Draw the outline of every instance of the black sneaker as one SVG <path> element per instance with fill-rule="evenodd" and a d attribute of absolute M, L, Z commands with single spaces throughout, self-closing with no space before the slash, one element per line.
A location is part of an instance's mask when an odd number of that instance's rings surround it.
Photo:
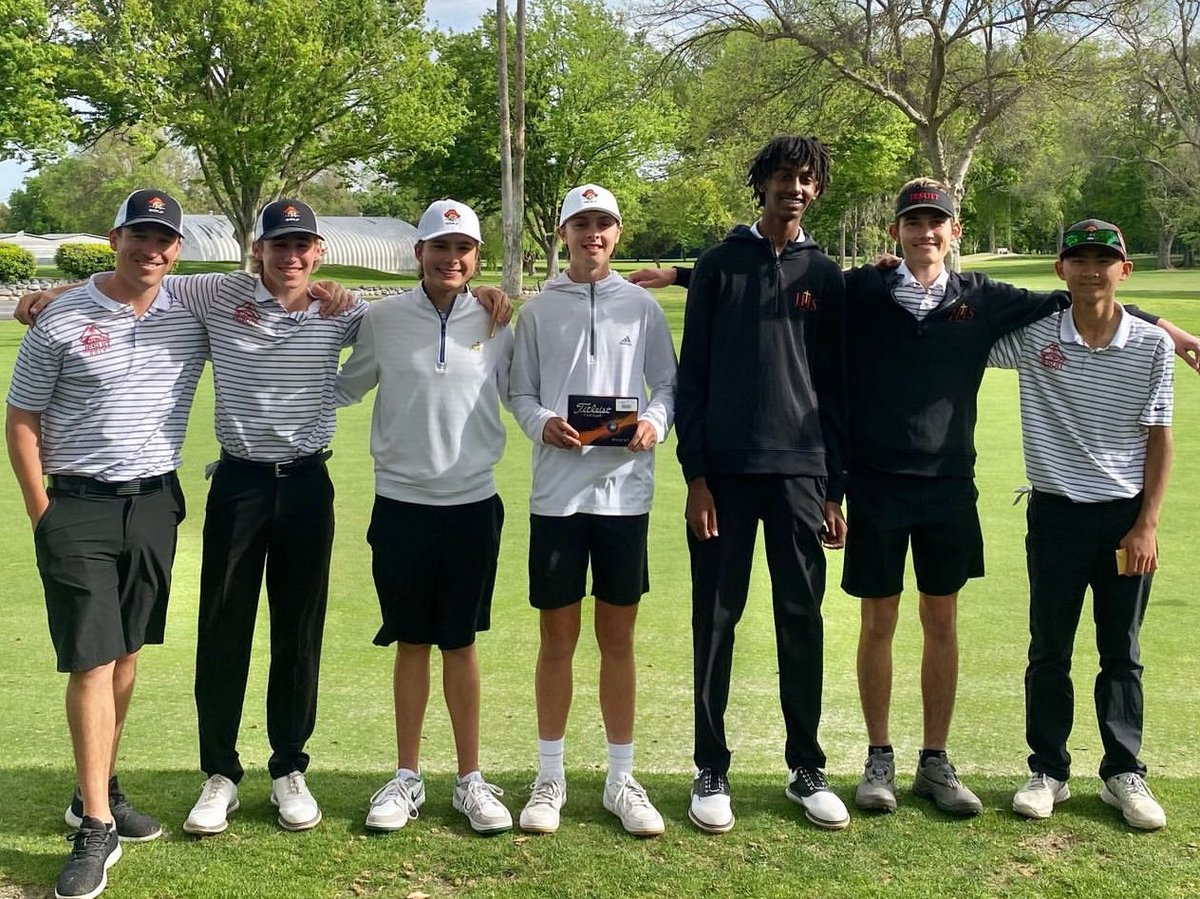
<path fill-rule="evenodd" d="M 56 883 L 55 894 L 56 899 L 91 899 L 101 893 L 107 885 L 107 869 L 120 859 L 122 852 L 115 827 L 110 827 L 97 819 L 85 815 L 76 831 L 67 838 L 73 843 L 73 849 Z"/>
<path fill-rule="evenodd" d="M 726 775 L 708 767 L 699 771 L 694 780 L 689 808 L 689 818 L 700 829 L 710 833 L 719 834 L 725 833 L 732 829 L 735 821 L 731 808 L 729 783 Z"/>
<path fill-rule="evenodd" d="M 154 818 L 136 810 L 119 787 L 117 777 L 113 776 L 109 783 L 109 809 L 114 818 L 119 839 L 126 842 L 146 842 L 158 838 L 162 833 L 161 824 Z M 64 819 L 68 826 L 80 828 L 83 817 L 83 802 L 77 785 L 71 803 L 64 814 Z"/>
<path fill-rule="evenodd" d="M 850 816 L 843 802 L 830 788 L 823 772 L 815 767 L 797 767 L 791 771 L 785 791 L 787 798 L 803 807 L 808 820 L 819 827 L 838 830 L 845 828 L 849 824 Z"/>

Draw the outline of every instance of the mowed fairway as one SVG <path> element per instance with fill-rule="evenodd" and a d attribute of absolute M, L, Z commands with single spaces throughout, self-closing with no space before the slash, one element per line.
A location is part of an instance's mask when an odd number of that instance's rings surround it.
<path fill-rule="evenodd" d="M 308 780 L 326 815 L 316 831 L 295 835 L 279 831 L 269 802 L 264 697 L 268 650 L 263 602 L 242 732 L 242 806 L 225 835 L 196 842 L 180 830 L 199 787 L 192 680 L 205 463 L 216 458 L 209 375 L 198 391 L 181 473 L 191 510 L 181 532 L 166 645 L 146 650 L 118 767 L 124 788 L 168 829 L 164 840 L 127 849 L 108 879 L 112 897 L 590 897 L 611 896 L 1184 897 L 1200 895 L 1200 775 L 1196 768 L 1197 603 L 1192 562 L 1200 528 L 1200 377 L 1176 363 L 1175 468 L 1159 535 L 1162 557 L 1143 633 L 1146 693 L 1145 761 L 1170 823 L 1160 834 L 1133 834 L 1098 797 L 1099 744 L 1090 693 L 1097 660 L 1087 610 L 1077 638 L 1073 797 L 1047 822 L 1026 822 L 1009 811 L 1012 792 L 1024 780 L 1023 697 L 1027 594 L 1023 554 L 1024 506 L 1013 507 L 1013 489 L 1024 484 L 1015 374 L 989 372 L 980 401 L 978 484 L 989 575 L 966 588 L 960 606 L 961 678 L 950 751 L 959 771 L 985 802 L 984 814 L 968 822 L 949 819 L 908 793 L 921 735 L 919 681 L 920 633 L 915 604 L 907 595 L 897 640 L 892 735 L 899 762 L 900 811 L 889 817 L 857 815 L 844 833 L 817 832 L 783 796 L 782 734 L 766 560 L 756 562 L 750 605 L 739 629 L 728 728 L 735 756 L 731 773 L 737 828 L 724 838 L 700 835 L 685 818 L 691 774 L 691 672 L 689 575 L 682 516 L 684 491 L 671 439 L 658 453 L 658 487 L 651 527 L 651 592 L 642 605 L 638 628 L 639 708 L 636 766 L 669 826 L 663 838 L 642 842 L 626 836 L 599 802 L 606 755 L 596 695 L 597 653 L 586 625 L 576 660 L 576 699 L 567 736 L 568 802 L 557 836 L 477 838 L 450 808 L 454 748 L 436 679 L 423 744 L 429 798 L 418 820 L 390 836 L 365 834 L 366 800 L 392 773 L 391 651 L 370 644 L 379 620 L 365 535 L 374 490 L 368 443 L 370 402 L 341 412 L 332 465 L 338 518 L 318 720 Z M 74 776 L 62 702 L 64 676 L 56 674 L 27 519 L 13 478 L 0 478 L 0 511 L 8 523 L 0 576 L 0 898 L 47 896 L 68 848 L 62 816 Z M 537 646 L 537 617 L 525 601 L 529 443 L 509 417 L 509 446 L 497 476 L 508 513 L 491 629 L 478 641 L 483 677 L 483 766 L 515 815 L 527 797 L 536 762 L 532 675 Z M 849 805 L 866 748 L 854 670 L 859 607 L 839 590 L 840 557 L 831 553 L 825 611 L 825 696 L 822 735 L 835 788 Z M 1200 273 L 1135 272 L 1125 297 L 1200 333 Z M 1050 259 L 967 259 L 965 265 L 1035 288 L 1054 286 Z M 6 390 L 22 327 L 0 322 L 0 382 Z M 683 292 L 671 289 L 660 296 L 679 338 Z"/>

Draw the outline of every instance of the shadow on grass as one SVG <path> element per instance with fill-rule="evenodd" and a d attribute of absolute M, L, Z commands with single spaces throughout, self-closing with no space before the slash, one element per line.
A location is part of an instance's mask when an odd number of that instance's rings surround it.
<path fill-rule="evenodd" d="M 122 773 L 122 786 L 137 806 L 164 822 L 164 838 L 149 844 L 129 846 L 114 874 L 112 895 L 144 897 L 270 896 L 303 897 L 367 895 L 558 896 L 643 895 L 876 896 L 872 872 L 882 850 L 899 895 L 993 895 L 979 874 L 997 865 L 1070 864 L 1073 877 L 1094 877 L 1099 891 L 1108 859 L 1119 857 L 1130 835 L 1117 812 L 1101 803 L 1095 778 L 1078 777 L 1077 795 L 1058 808 L 1050 821 L 1028 822 L 1011 813 L 1016 778 L 967 778 L 984 803 L 983 815 L 965 820 L 946 815 L 910 792 L 908 779 L 901 777 L 896 814 L 870 815 L 852 808 L 854 781 L 838 778 L 833 786 L 850 808 L 853 822 L 845 832 L 821 831 L 805 821 L 802 809 L 786 798 L 781 775 L 733 772 L 732 789 L 737 824 L 732 834 L 716 837 L 698 832 L 686 818 L 691 779 L 682 773 L 639 776 L 666 820 L 667 833 L 658 841 L 629 838 L 602 805 L 603 772 L 568 771 L 568 798 L 558 835 L 541 837 L 513 833 L 480 840 L 451 806 L 452 774 L 427 774 L 427 798 L 419 819 L 392 834 L 367 834 L 363 822 L 369 798 L 391 773 L 328 771 L 313 766 L 307 777 L 325 815 L 318 829 L 298 835 L 281 831 L 268 798 L 270 781 L 264 769 L 250 770 L 240 787 L 241 806 L 224 834 L 199 840 L 183 833 L 181 825 L 197 795 L 204 776 L 194 771 L 133 769 Z M 48 896 L 68 848 L 62 813 L 71 791 L 72 771 L 61 767 L 0 770 L 0 899 Z M 1138 841 L 1144 862 L 1170 878 L 1198 858 L 1193 846 L 1200 810 L 1196 780 L 1155 782 L 1173 823 L 1167 831 Z M 528 796 L 532 770 L 490 772 L 488 778 L 506 790 L 503 800 L 515 818 Z M 802 862 L 814 892 L 788 893 L 789 872 Z M 1151 879 L 1144 895 L 1177 895 L 1155 889 Z"/>

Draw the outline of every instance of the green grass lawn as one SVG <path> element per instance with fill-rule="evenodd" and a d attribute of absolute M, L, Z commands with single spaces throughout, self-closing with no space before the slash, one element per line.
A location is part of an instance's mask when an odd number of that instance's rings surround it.
<path fill-rule="evenodd" d="M 652 590 L 640 610 L 637 768 L 667 820 L 666 836 L 649 842 L 627 838 L 599 803 L 605 756 L 596 692 L 597 653 L 585 630 L 576 662 L 576 699 L 566 740 L 570 795 L 561 832 L 552 837 L 475 838 L 448 806 L 454 763 L 448 720 L 435 688 L 423 744 L 430 797 L 419 819 L 395 835 L 367 836 L 362 825 L 368 797 L 389 776 L 394 760 L 389 651 L 370 645 L 378 617 L 365 538 L 372 494 L 368 404 L 342 411 L 331 469 L 338 492 L 338 523 L 317 732 L 311 743 L 310 783 L 325 811 L 324 823 L 308 835 L 280 833 L 269 805 L 263 700 L 268 647 L 263 607 L 242 733 L 243 807 L 224 836 L 194 842 L 179 828 L 201 784 L 191 692 L 205 464 L 216 457 L 209 378 L 198 392 L 181 474 L 192 511 L 181 530 L 167 643 L 146 650 L 119 764 L 126 789 L 168 827 L 166 839 L 128 850 L 109 878 L 113 897 L 555 897 L 630 896 L 1017 897 L 1200 896 L 1200 775 L 1194 770 L 1197 602 L 1190 568 L 1200 514 L 1190 502 L 1200 487 L 1200 379 L 1180 364 L 1177 368 L 1176 463 L 1160 533 L 1162 563 L 1142 635 L 1146 675 L 1146 762 L 1170 823 L 1160 834 L 1132 833 L 1097 799 L 1100 747 L 1089 693 L 1097 662 L 1087 614 L 1078 639 L 1074 798 L 1045 823 L 1024 822 L 1008 811 L 1012 792 L 1025 778 L 1022 677 L 1027 636 L 1022 507 L 1012 507 L 1012 489 L 1024 483 L 1014 373 L 988 373 L 981 400 L 978 479 L 989 575 L 965 589 L 960 607 L 961 679 L 950 749 L 960 772 L 984 800 L 985 814 L 969 822 L 949 819 L 907 793 L 921 734 L 919 686 L 920 633 L 913 603 L 906 601 L 897 638 L 892 738 L 900 759 L 901 811 L 885 818 L 856 814 L 847 832 L 815 831 L 783 796 L 782 735 L 766 566 L 761 554 L 753 574 L 751 602 L 739 630 L 728 728 L 735 756 L 731 773 L 738 826 L 723 838 L 701 836 L 685 819 L 691 766 L 689 578 L 682 515 L 684 492 L 671 440 L 661 450 L 650 554 Z M 71 790 L 70 747 L 29 532 L 14 480 L 0 478 L 0 512 L 9 522 L 9 548 L 0 558 L 0 873 L 0 898 L 47 896 L 67 849 L 61 814 Z M 484 681 L 482 763 L 515 814 L 526 798 L 536 763 L 532 678 L 538 619 L 525 600 L 529 443 L 510 420 L 510 444 L 497 476 L 509 512 L 490 631 L 478 642 Z M 826 605 L 825 700 L 821 735 L 835 787 L 849 803 L 866 744 L 854 673 L 858 603 L 839 592 L 840 556 L 831 553 Z M 1125 295 L 1194 332 L 1200 332 L 1200 274 L 1136 271 Z M 1051 287 L 1050 260 L 972 257 L 965 263 L 1030 286 Z M 0 324 L 0 383 L 5 387 L 22 328 L 7 321 Z M 660 297 L 679 336 L 683 292 L 673 288 Z"/>

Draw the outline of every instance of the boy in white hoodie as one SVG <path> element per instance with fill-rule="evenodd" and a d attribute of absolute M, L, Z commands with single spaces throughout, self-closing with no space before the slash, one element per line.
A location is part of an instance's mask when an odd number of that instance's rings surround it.
<path fill-rule="evenodd" d="M 570 266 L 520 311 L 510 382 L 514 415 L 534 444 L 530 521 L 530 603 L 540 611 L 541 640 L 535 679 L 539 737 L 539 770 L 532 794 L 519 819 L 522 830 L 546 833 L 556 832 L 566 796 L 562 746 L 572 695 L 572 660 L 579 633 L 589 560 L 592 569 L 596 635 L 601 657 L 599 695 L 608 743 L 608 772 L 603 801 L 629 834 L 653 836 L 663 833 L 663 819 L 633 776 L 633 737 L 636 685 L 633 637 L 639 599 L 649 589 L 646 554 L 648 516 L 653 496 L 653 447 L 664 439 L 673 421 L 676 356 L 664 313 L 652 296 L 611 271 L 609 262 L 621 234 L 621 216 L 615 197 L 606 189 L 590 183 L 569 191 L 561 208 L 559 233 L 569 250 Z"/>

